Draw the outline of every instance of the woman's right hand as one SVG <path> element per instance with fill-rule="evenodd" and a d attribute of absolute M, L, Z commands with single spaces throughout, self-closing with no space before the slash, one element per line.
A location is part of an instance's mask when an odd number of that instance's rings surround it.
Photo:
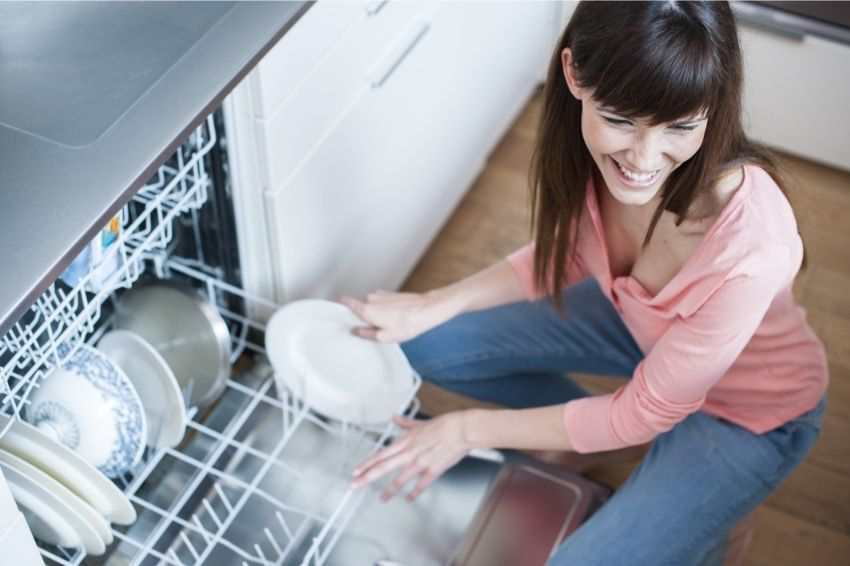
<path fill-rule="evenodd" d="M 339 302 L 350 308 L 366 325 L 354 328 L 351 333 L 360 337 L 386 343 L 402 342 L 415 337 L 451 318 L 456 314 L 441 294 L 435 292 L 427 293 L 392 292 L 379 290 L 367 295 L 365 301 L 349 297 L 340 297 Z"/>

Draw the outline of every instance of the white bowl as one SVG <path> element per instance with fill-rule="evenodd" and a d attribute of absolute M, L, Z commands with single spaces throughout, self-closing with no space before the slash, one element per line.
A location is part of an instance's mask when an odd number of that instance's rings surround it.
<path fill-rule="evenodd" d="M 109 477 L 117 477 L 129 470 L 138 463 L 143 454 L 147 430 L 147 426 L 142 404 L 131 382 L 119 367 L 98 351 L 84 344 L 62 365 L 45 377 L 31 396 L 26 415 L 28 421 L 45 434 L 67 446 Z M 64 345 L 59 350 L 60 357 L 65 355 L 70 348 Z"/>

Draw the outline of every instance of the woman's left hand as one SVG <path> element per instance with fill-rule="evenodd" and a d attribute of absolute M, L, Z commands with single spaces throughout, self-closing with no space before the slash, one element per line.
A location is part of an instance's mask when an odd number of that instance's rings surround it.
<path fill-rule="evenodd" d="M 388 501 L 412 479 L 418 478 L 416 485 L 406 498 L 411 502 L 438 477 L 464 457 L 472 448 L 466 441 L 464 433 L 464 412 L 447 413 L 427 421 L 412 420 L 398 416 L 393 417 L 394 422 L 406 432 L 390 445 L 380 450 L 358 466 L 354 471 L 353 487 L 359 487 L 370 483 L 395 470 L 400 470 L 399 475 L 386 487 L 381 500 Z"/>

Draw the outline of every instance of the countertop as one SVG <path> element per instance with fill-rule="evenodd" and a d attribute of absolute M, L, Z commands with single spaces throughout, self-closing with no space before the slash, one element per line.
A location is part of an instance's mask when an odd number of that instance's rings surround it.
<path fill-rule="evenodd" d="M 0 148 L 0 182 L 3 198 L 0 208 L 0 252 L 4 267 L 0 285 L 0 335 L 4 334 L 156 169 L 306 11 L 313 2 L 4 2 L 0 4 Z"/>

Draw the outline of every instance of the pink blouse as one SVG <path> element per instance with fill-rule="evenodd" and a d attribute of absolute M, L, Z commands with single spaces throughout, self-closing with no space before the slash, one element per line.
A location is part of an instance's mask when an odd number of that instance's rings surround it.
<path fill-rule="evenodd" d="M 568 285 L 593 275 L 645 354 L 631 378 L 614 393 L 573 400 L 564 404 L 564 424 L 575 450 L 582 453 L 609 450 L 647 442 L 698 410 L 735 423 L 760 435 L 815 407 L 827 388 L 828 376 L 825 348 L 806 322 L 805 311 L 793 300 L 792 284 L 802 262 L 802 245 L 790 204 L 771 177 L 758 166 L 746 165 L 744 180 L 680 271 L 653 297 L 632 276 L 612 277 L 595 190 L 591 181 L 588 186 L 585 213 L 579 226 L 576 259 L 567 266 Z M 543 296 L 533 283 L 533 244 L 529 244 L 507 256 L 529 300 Z"/>

